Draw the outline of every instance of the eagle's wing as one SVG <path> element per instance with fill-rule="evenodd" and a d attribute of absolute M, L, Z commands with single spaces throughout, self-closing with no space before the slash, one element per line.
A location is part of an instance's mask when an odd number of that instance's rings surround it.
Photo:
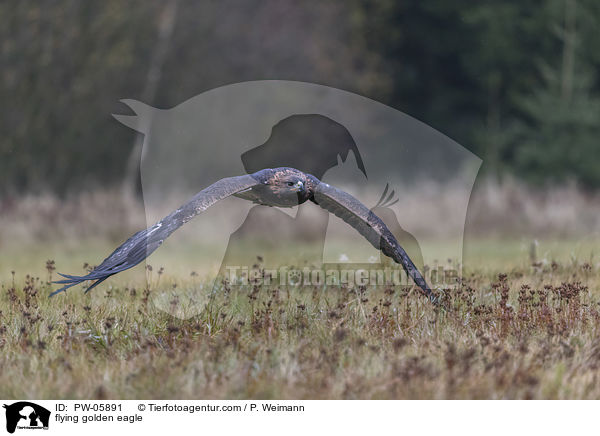
<path fill-rule="evenodd" d="M 135 234 L 122 244 L 91 272 L 84 276 L 78 276 L 59 274 L 66 279 L 54 282 L 65 285 L 49 295 L 52 296 L 80 283 L 87 280 L 97 280 L 85 291 L 87 292 L 110 276 L 133 267 L 141 262 L 161 245 L 165 239 L 181 226 L 220 200 L 237 193 L 248 189 L 258 184 L 258 181 L 249 175 L 221 179 L 198 193 L 188 202 L 152 226 Z"/>
<path fill-rule="evenodd" d="M 314 188 L 312 201 L 343 220 L 354 228 L 374 246 L 403 267 L 406 272 L 432 302 L 437 303 L 437 297 L 431 290 L 423 277 L 407 254 L 380 218 L 353 196 L 328 184 L 321 182 Z"/>

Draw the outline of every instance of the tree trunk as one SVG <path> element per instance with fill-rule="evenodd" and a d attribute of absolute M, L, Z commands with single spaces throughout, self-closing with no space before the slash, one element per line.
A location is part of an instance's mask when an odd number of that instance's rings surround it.
<path fill-rule="evenodd" d="M 178 0 L 167 0 L 162 11 L 158 21 L 158 33 L 156 47 L 154 51 L 146 79 L 146 83 L 141 95 L 141 101 L 152 106 L 155 98 L 162 74 L 162 69 L 170 44 L 176 21 L 178 4 Z M 140 180 L 140 164 L 143 157 L 142 153 L 144 140 L 149 140 L 151 129 L 152 120 L 149 116 L 147 129 L 144 129 L 147 135 L 137 134 L 130 154 L 127 163 L 122 192 L 125 201 L 133 201 L 138 193 L 138 188 Z"/>

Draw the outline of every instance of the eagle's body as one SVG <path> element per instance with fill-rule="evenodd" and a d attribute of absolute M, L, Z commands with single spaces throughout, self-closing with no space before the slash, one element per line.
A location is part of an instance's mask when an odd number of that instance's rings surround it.
<path fill-rule="evenodd" d="M 303 203 L 309 200 L 313 194 L 315 188 L 320 182 L 317 178 L 309 174 L 304 173 L 296 169 L 287 167 L 271 169 L 264 169 L 252 174 L 251 177 L 256 180 L 258 184 L 244 191 L 233 194 L 237 197 L 252 201 L 258 204 L 267 206 L 288 207 L 293 207 Z"/>
<path fill-rule="evenodd" d="M 221 179 L 198 193 L 188 202 L 154 225 L 133 235 L 113 252 L 97 267 L 86 276 L 75 276 L 60 274 L 66 279 L 55 282 L 65 285 L 51 294 L 51 296 L 87 280 L 97 280 L 94 284 L 88 288 L 87 292 L 110 276 L 130 268 L 140 263 L 163 243 L 168 236 L 185 223 L 220 200 L 230 196 L 238 197 L 264 206 L 292 207 L 310 200 L 324 209 L 336 215 L 354 228 L 376 248 L 401 265 L 428 298 L 436 304 L 437 299 L 414 264 L 381 219 L 358 200 L 349 194 L 325 183 L 313 176 L 293 168 L 283 167 L 272 169 L 264 169 L 249 175 Z"/>

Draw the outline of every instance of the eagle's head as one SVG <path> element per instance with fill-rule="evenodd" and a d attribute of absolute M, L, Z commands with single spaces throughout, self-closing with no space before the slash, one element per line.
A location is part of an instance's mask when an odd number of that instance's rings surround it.
<path fill-rule="evenodd" d="M 289 168 L 281 169 L 278 168 L 274 171 L 272 176 L 268 179 L 267 183 L 275 194 L 286 196 L 296 194 L 301 194 L 305 192 L 307 187 L 306 184 L 306 178 L 305 174 L 297 170 Z"/>
<path fill-rule="evenodd" d="M 263 204 L 275 205 L 288 207 L 301 204 L 308 200 L 310 196 L 310 182 L 307 175 L 300 171 L 292 168 L 283 167 L 279 168 L 265 170 L 255 173 L 262 182 L 263 189 L 258 189 Z"/>
<path fill-rule="evenodd" d="M 303 178 L 293 175 L 289 175 L 291 176 L 286 176 L 279 179 L 275 179 L 271 185 L 274 191 L 278 191 L 282 193 L 297 193 L 301 192 L 305 190 L 305 184 Z"/>

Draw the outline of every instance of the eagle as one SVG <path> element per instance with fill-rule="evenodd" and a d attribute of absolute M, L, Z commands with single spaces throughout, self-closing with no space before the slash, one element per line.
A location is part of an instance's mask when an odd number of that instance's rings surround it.
<path fill-rule="evenodd" d="M 375 247 L 403 267 L 407 274 L 431 302 L 438 305 L 438 298 L 407 254 L 381 219 L 371 210 L 350 194 L 321 181 L 314 176 L 289 167 L 263 169 L 250 174 L 221 179 L 199 192 L 186 203 L 147 229 L 137 232 L 118 247 L 99 265 L 86 275 L 78 276 L 58 273 L 65 279 L 53 282 L 64 286 L 49 295 L 53 296 L 85 281 L 95 281 L 87 288 L 86 293 L 111 276 L 136 266 L 157 249 L 177 229 L 222 199 L 233 196 L 264 206 L 291 207 L 310 201 L 340 218 L 355 229 Z"/>

